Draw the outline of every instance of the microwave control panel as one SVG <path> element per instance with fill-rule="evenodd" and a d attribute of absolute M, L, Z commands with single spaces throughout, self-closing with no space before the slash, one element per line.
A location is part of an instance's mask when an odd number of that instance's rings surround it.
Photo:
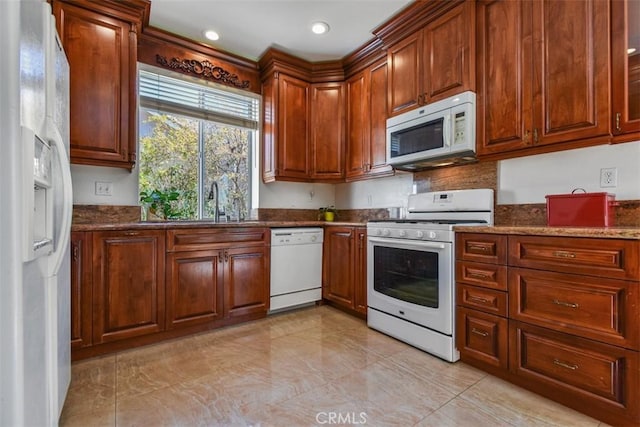
<path fill-rule="evenodd" d="M 464 111 L 455 113 L 454 118 L 454 138 L 453 145 L 464 143 L 465 140 L 466 122 L 465 112 Z"/>

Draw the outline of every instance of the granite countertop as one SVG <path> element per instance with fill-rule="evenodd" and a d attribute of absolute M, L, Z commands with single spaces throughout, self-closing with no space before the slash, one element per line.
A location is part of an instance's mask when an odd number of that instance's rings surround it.
<path fill-rule="evenodd" d="M 192 228 L 223 228 L 256 227 L 281 228 L 288 227 L 310 227 L 333 226 L 366 226 L 366 222 L 336 222 L 314 221 L 257 221 L 221 222 L 216 223 L 210 220 L 187 220 L 183 221 L 149 221 L 106 223 L 80 223 L 72 224 L 71 231 L 100 231 L 140 229 L 150 229 L 148 230 L 163 229 Z"/>
<path fill-rule="evenodd" d="M 471 232 L 501 234 L 531 235 L 552 236 L 610 238 L 640 240 L 640 228 L 636 227 L 559 227 L 537 226 L 456 226 L 453 231 L 464 232 L 462 231 Z"/>

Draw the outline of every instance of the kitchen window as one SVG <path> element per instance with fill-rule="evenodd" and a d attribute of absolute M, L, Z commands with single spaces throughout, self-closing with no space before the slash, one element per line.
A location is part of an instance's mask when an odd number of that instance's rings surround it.
<path fill-rule="evenodd" d="M 242 219 L 248 217 L 251 199 L 253 162 L 255 158 L 259 124 L 259 98 L 251 94 L 229 90 L 218 85 L 186 77 L 175 77 L 153 67 L 145 66 L 139 72 L 140 107 L 139 112 L 139 190 L 149 192 L 157 189 L 162 191 L 177 190 L 180 195 L 174 206 L 179 219 L 213 218 L 217 198 L 221 218 Z"/>

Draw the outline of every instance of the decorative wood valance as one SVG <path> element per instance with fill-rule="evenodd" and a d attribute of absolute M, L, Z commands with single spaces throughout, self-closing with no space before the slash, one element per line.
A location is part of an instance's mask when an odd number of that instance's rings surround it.
<path fill-rule="evenodd" d="M 214 64 L 207 60 L 202 61 L 194 59 L 187 59 L 173 58 L 170 60 L 163 56 L 158 54 L 156 56 L 156 62 L 160 65 L 167 68 L 193 74 L 203 78 L 209 79 L 215 82 L 234 86 L 243 89 L 248 89 L 250 86 L 250 80 L 240 80 L 237 75 L 225 70 L 221 67 Z"/>

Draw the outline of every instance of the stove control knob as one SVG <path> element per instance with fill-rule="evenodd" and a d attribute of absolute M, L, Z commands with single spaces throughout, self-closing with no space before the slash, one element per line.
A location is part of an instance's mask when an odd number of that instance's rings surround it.
<path fill-rule="evenodd" d="M 389 236 L 390 232 L 390 230 L 388 229 L 383 229 L 382 231 L 382 235 L 385 236 Z"/>
<path fill-rule="evenodd" d="M 419 237 L 421 240 L 424 236 L 424 232 L 422 231 L 417 231 L 416 235 L 418 239 Z"/>
<path fill-rule="evenodd" d="M 407 236 L 407 232 L 404 230 L 400 230 L 399 232 L 399 236 L 401 237 L 405 237 Z"/>
<path fill-rule="evenodd" d="M 437 237 L 437 233 L 433 231 L 432 231 L 428 233 L 428 237 L 431 239 L 435 239 Z"/>

